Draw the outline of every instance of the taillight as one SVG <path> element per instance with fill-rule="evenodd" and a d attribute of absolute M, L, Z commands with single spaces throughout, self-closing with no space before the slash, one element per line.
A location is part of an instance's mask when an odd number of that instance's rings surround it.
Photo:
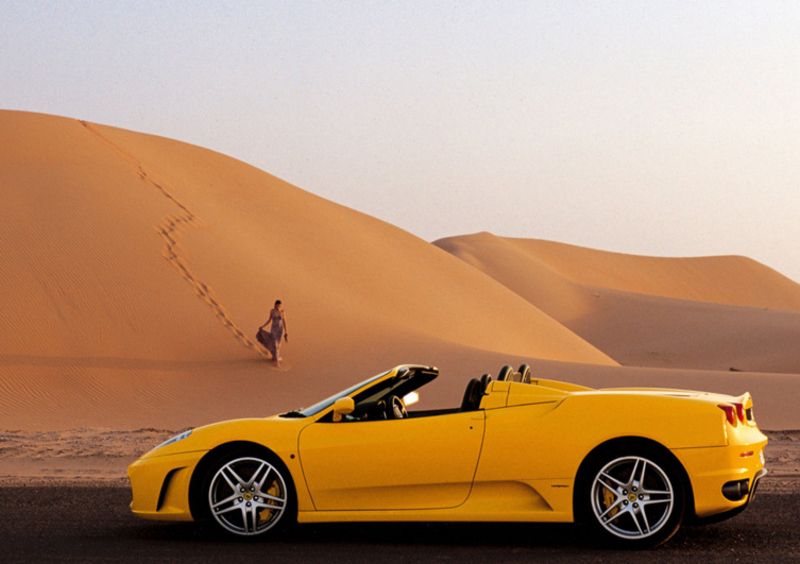
<path fill-rule="evenodd" d="M 718 407 L 724 411 L 727 420 L 730 425 L 736 426 L 737 417 L 736 414 L 736 408 L 732 405 L 718 405 Z"/>
<path fill-rule="evenodd" d="M 732 403 L 735 408 L 737 417 L 740 422 L 743 423 L 745 422 L 745 415 L 744 404 L 742 403 Z"/>

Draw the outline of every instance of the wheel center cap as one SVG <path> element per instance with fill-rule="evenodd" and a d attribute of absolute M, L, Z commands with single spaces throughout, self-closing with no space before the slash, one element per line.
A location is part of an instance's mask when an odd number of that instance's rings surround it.
<path fill-rule="evenodd" d="M 250 501 L 252 498 L 253 497 L 251 493 L 247 492 L 249 493 L 245 493 L 244 498 L 245 500 Z"/>
<path fill-rule="evenodd" d="M 635 501 L 637 497 L 636 494 L 631 493 L 630 495 L 629 493 L 628 499 L 633 502 L 634 501 Z"/>

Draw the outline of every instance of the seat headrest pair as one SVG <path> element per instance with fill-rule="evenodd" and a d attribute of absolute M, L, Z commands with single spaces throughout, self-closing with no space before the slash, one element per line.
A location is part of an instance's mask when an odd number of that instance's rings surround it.
<path fill-rule="evenodd" d="M 503 366 L 498 376 L 498 381 L 504 381 L 526 383 L 530 383 L 531 373 L 530 367 L 526 364 L 522 364 L 517 372 L 509 365 Z"/>

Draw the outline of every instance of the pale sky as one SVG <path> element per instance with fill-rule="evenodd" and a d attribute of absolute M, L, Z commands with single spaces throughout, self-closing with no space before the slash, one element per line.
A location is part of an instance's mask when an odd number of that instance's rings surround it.
<path fill-rule="evenodd" d="M 207 147 L 248 162 L 313 193 L 385 220 L 428 240 L 484 230 L 503 236 L 547 239 L 611 251 L 662 256 L 745 254 L 800 282 L 800 1 L 516 1 L 386 2 L 289 1 L 3 0 L 0 4 L 0 108 L 50 113 L 156 134 Z"/>

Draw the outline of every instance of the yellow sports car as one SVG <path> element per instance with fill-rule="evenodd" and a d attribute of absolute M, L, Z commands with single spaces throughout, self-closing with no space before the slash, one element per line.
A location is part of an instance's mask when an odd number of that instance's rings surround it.
<path fill-rule="evenodd" d="M 266 418 L 233 420 L 205 426 L 180 434 L 142 456 L 127 469 L 133 491 L 132 511 L 146 519 L 208 521 L 224 533 L 243 536 L 273 536 L 294 523 L 373 521 L 465 521 L 582 522 L 606 540 L 632 547 L 650 547 L 669 539 L 684 521 L 718 521 L 740 512 L 753 499 L 758 481 L 765 474 L 763 449 L 768 441 L 755 424 L 750 394 L 735 397 L 698 392 L 656 389 L 594 389 L 531 377 L 529 366 L 503 367 L 495 381 L 488 375 L 470 380 L 459 408 L 430 411 L 405 411 L 419 397 L 417 390 L 438 376 L 437 368 L 404 364 L 373 377 L 308 408 Z"/>

